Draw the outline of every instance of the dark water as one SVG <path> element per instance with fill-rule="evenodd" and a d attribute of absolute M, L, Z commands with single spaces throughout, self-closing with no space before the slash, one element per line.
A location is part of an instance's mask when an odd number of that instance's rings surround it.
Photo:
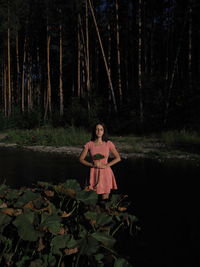
<path fill-rule="evenodd" d="M 195 162 L 170 160 L 162 161 L 147 159 L 124 160 L 113 167 L 119 188 L 119 192 L 127 193 L 132 202 L 131 207 L 132 211 L 139 219 L 139 223 L 142 229 L 137 241 L 137 246 L 133 246 L 136 242 L 132 240 L 127 241 L 127 248 L 135 262 L 135 266 L 153 266 L 164 267 L 187 266 L 191 267 L 196 266 L 200 266 L 198 263 L 199 259 L 198 253 L 200 244 L 200 232 L 199 205 L 198 198 L 200 190 L 198 184 L 200 177 L 200 168 L 199 163 Z M 6 180 L 6 184 L 16 187 L 24 185 L 29 185 L 38 181 L 49 181 L 55 183 L 62 182 L 66 179 L 77 179 L 83 187 L 88 174 L 88 168 L 81 165 L 78 161 L 77 157 L 62 156 L 55 154 L 51 154 L 0 148 L 0 182 Z"/>

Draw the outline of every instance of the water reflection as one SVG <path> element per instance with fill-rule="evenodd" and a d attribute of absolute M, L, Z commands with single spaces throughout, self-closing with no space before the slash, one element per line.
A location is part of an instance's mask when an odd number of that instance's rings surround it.
<path fill-rule="evenodd" d="M 162 161 L 147 159 L 124 159 L 118 164 L 112 167 L 116 177 L 120 192 L 128 194 L 132 202 L 131 206 L 133 213 L 138 216 L 142 229 L 141 243 L 132 252 L 131 240 L 129 245 L 130 255 L 134 252 L 134 262 L 137 262 L 136 266 L 181 266 L 181 262 L 190 266 L 195 266 L 194 264 L 197 256 L 196 252 L 198 247 L 199 235 L 198 200 L 198 180 L 200 176 L 200 168 L 198 163 L 194 162 L 176 160 L 170 160 Z M 42 153 L 27 151 L 23 151 L 15 149 L 0 148 L 0 182 L 6 179 L 6 184 L 16 187 L 24 185 L 29 185 L 38 181 L 49 181 L 54 183 L 58 183 L 70 179 L 77 179 L 83 187 L 90 171 L 78 162 L 78 157 L 72 157 L 55 154 Z M 192 253 L 192 257 L 188 256 Z"/>

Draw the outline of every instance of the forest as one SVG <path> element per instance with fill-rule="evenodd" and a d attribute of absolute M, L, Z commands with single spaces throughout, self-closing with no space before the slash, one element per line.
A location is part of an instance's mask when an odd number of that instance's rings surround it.
<path fill-rule="evenodd" d="M 54 127 L 64 127 L 68 125 L 87 127 L 97 120 L 101 120 L 109 124 L 115 133 L 137 133 L 158 132 L 162 130 L 176 129 L 199 130 L 200 101 L 200 19 L 199 15 L 200 5 L 197 0 L 108 0 L 25 0 L 0 0 L 0 129 L 11 128 L 34 128 L 49 123 Z"/>

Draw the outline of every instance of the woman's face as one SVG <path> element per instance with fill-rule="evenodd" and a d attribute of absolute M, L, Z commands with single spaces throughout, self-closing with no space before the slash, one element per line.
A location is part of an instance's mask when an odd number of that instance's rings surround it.
<path fill-rule="evenodd" d="M 101 138 L 102 137 L 104 133 L 104 129 L 102 125 L 98 124 L 96 127 L 96 136 L 97 138 Z"/>

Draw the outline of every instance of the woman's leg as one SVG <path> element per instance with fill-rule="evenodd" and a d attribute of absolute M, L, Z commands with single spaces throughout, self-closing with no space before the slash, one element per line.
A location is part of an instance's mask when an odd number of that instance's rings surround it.
<path fill-rule="evenodd" d="M 106 194 L 102 194 L 102 199 L 104 200 L 109 199 L 109 193 L 104 193 Z"/>

